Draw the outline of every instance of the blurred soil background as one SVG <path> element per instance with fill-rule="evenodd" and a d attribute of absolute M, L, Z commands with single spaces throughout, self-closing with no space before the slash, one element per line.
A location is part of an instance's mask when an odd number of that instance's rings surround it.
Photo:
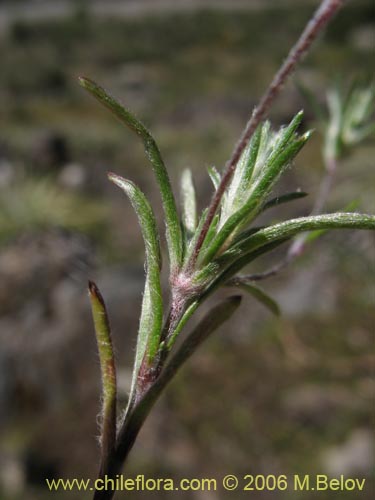
<path fill-rule="evenodd" d="M 91 477 L 96 473 L 98 450 L 96 438 L 100 388 L 99 367 L 86 290 L 87 278 L 96 279 L 107 301 L 116 343 L 121 400 L 126 404 L 144 276 L 142 239 L 132 209 L 122 193 L 106 180 L 108 169 L 136 181 L 152 200 L 163 232 L 159 197 L 149 165 L 138 140 L 78 87 L 77 76 L 81 74 L 94 78 L 135 111 L 150 128 L 158 140 L 176 190 L 180 172 L 187 166 L 193 170 L 202 208 L 213 193 L 205 167 L 223 167 L 252 108 L 318 2 L 314 1 L 148 1 L 70 2 L 0 1 L 0 496 L 1 500 L 81 499 L 90 497 L 78 492 L 48 493 L 44 478 Z M 141 434 L 127 466 L 127 474 L 177 478 L 252 474 L 324 474 L 366 477 L 365 492 L 257 492 L 255 499 L 372 499 L 374 481 L 374 237 L 367 232 L 343 232 L 324 234 L 294 266 L 263 285 L 279 301 L 284 315 L 275 319 L 250 298 L 245 298 L 240 312 L 201 349 L 166 391 Z M 345 82 L 374 69 L 374 0 L 349 2 L 295 76 L 323 100 L 327 86 L 340 75 Z M 342 162 L 328 210 L 341 210 L 355 198 L 361 211 L 374 212 L 374 140 L 369 140 Z M 268 221 L 309 214 L 322 171 L 319 129 L 279 185 L 278 193 L 302 188 L 311 196 L 268 214 Z M 306 108 L 305 128 L 314 126 L 313 113 L 291 81 L 271 113 L 275 126 L 285 123 L 302 107 Z M 248 498 L 249 492 L 217 492 L 178 493 L 184 499 Z M 283 249 L 252 267 L 262 271 L 283 255 Z M 131 498 L 167 498 L 167 493 L 132 493 Z"/>

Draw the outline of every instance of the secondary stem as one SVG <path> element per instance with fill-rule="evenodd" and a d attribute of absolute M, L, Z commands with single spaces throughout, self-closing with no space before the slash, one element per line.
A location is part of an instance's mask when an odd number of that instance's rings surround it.
<path fill-rule="evenodd" d="M 323 0 L 313 17 L 308 23 L 298 40 L 289 53 L 286 59 L 274 77 L 271 83 L 255 109 L 242 134 L 240 139 L 236 145 L 231 157 L 227 164 L 220 183 L 211 201 L 206 219 L 187 267 L 190 271 L 194 268 L 202 246 L 225 191 L 228 186 L 236 166 L 242 154 L 258 125 L 265 117 L 272 103 L 278 95 L 289 76 L 293 73 L 297 65 L 309 49 L 319 34 L 343 5 L 346 0 Z"/>

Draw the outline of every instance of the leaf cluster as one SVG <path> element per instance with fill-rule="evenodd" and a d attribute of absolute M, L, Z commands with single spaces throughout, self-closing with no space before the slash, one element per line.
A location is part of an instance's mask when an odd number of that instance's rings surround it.
<path fill-rule="evenodd" d="M 304 113 L 299 112 L 288 125 L 275 131 L 268 121 L 260 124 L 243 151 L 212 219 L 208 219 L 209 209 L 198 213 L 196 195 L 192 175 L 189 169 L 183 172 L 181 180 L 181 216 L 178 210 L 166 167 L 156 142 L 145 126 L 127 109 L 91 80 L 82 77 L 79 83 L 101 103 L 112 111 L 119 120 L 141 139 L 158 185 L 163 206 L 167 247 L 169 259 L 169 302 L 163 299 L 161 284 L 161 257 L 160 240 L 153 210 L 145 195 L 133 182 L 111 173 L 108 178 L 127 195 L 137 215 L 145 246 L 146 275 L 130 397 L 114 446 L 120 463 L 131 438 L 135 437 L 150 407 L 177 370 L 212 331 L 231 316 L 240 304 L 241 296 L 235 294 L 216 305 L 193 331 L 186 336 L 177 349 L 175 345 L 188 321 L 202 303 L 220 287 L 235 287 L 241 292 L 248 292 L 275 314 L 279 314 L 278 304 L 262 290 L 242 277 L 239 273 L 249 263 L 300 233 L 340 228 L 357 229 L 375 229 L 375 216 L 356 213 L 337 213 L 297 218 L 264 227 L 257 226 L 254 222 L 263 211 L 300 198 L 307 194 L 297 191 L 270 199 L 273 187 L 309 139 L 311 132 L 298 134 Z M 340 141 L 354 141 L 368 133 L 362 126 L 363 120 L 367 119 L 370 94 L 357 90 L 352 93 L 341 113 Z M 107 318 L 103 301 L 97 299 L 99 292 L 92 283 L 90 288 L 98 339 L 108 338 L 103 345 L 98 341 L 99 350 L 106 349 L 101 357 L 108 362 L 109 325 L 99 318 Z M 220 172 L 212 167 L 208 172 L 216 191 L 222 181 Z M 198 245 L 204 226 L 208 226 L 202 245 Z M 107 388 L 106 393 L 113 396 L 114 391 Z M 114 407 L 109 402 L 104 401 L 104 406 Z"/>

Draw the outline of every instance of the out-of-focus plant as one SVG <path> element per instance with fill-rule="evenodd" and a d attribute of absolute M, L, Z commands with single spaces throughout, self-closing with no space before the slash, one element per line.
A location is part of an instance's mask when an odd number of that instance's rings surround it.
<path fill-rule="evenodd" d="M 247 279 L 237 273 L 258 257 L 292 239 L 295 235 L 309 231 L 343 228 L 354 229 L 375 229 L 375 216 L 356 213 L 335 213 L 296 218 L 261 228 L 253 224 L 258 215 L 268 208 L 302 197 L 304 193 L 294 192 L 271 199 L 269 197 L 276 182 L 308 140 L 311 133 L 299 134 L 298 130 L 302 120 L 302 112 L 298 112 L 288 125 L 275 131 L 264 118 L 283 85 L 319 33 L 343 4 L 343 0 L 324 0 L 276 75 L 251 117 L 223 172 L 211 168 L 209 172 L 215 188 L 211 203 L 201 214 L 197 213 L 194 185 L 190 171 L 183 172 L 181 188 L 182 200 L 182 218 L 179 215 L 166 168 L 156 142 L 146 127 L 102 88 L 87 78 L 80 78 L 81 85 L 110 110 L 132 131 L 141 139 L 157 180 L 163 204 L 169 262 L 169 289 L 162 294 L 161 279 L 162 262 L 159 236 L 152 208 L 145 195 L 133 182 L 111 173 L 108 178 L 124 191 L 136 212 L 144 241 L 146 258 L 146 277 L 131 388 L 127 406 L 118 419 L 116 396 L 116 371 L 109 322 L 103 299 L 96 285 L 90 281 L 89 288 L 101 365 L 103 391 L 102 398 L 101 440 L 102 448 L 99 478 L 115 478 L 128 455 L 143 424 L 155 401 L 180 367 L 209 335 L 235 312 L 241 301 L 241 295 L 228 296 L 211 309 L 196 327 L 181 339 L 182 331 L 194 313 L 219 287 L 228 286 L 246 290 L 277 314 L 278 308 L 275 302 Z M 93 499 L 112 499 L 114 491 L 97 489 Z M 352 130 L 345 121 L 345 137 Z M 366 112 L 359 121 L 363 122 Z"/>
<path fill-rule="evenodd" d="M 327 103 L 328 113 L 324 116 L 324 109 L 317 111 L 325 123 L 326 128 L 324 153 L 324 157 L 327 164 L 337 161 L 345 152 L 345 150 L 353 147 L 373 133 L 375 133 L 375 123 L 370 120 L 374 112 L 375 96 L 375 83 L 366 84 L 359 82 L 354 82 L 352 86 L 345 92 L 341 85 L 337 85 L 328 91 L 327 96 Z"/>
<path fill-rule="evenodd" d="M 322 213 L 331 192 L 336 176 L 339 162 L 345 155 L 350 153 L 355 146 L 375 132 L 375 123 L 373 119 L 375 100 L 375 83 L 354 81 L 347 90 L 344 84 L 340 82 L 328 90 L 326 97 L 326 106 L 320 104 L 318 100 L 310 90 L 303 85 L 299 85 L 301 92 L 309 103 L 316 115 L 319 127 L 323 132 L 323 146 L 322 155 L 325 172 L 320 183 L 311 214 L 316 215 Z M 307 245 L 327 231 L 321 229 L 301 234 L 295 237 L 284 259 L 269 270 L 264 272 L 250 275 L 246 277 L 247 281 L 259 281 L 278 273 L 304 252 Z M 352 201 L 346 206 L 347 211 L 356 206 L 356 202 Z"/>
<path fill-rule="evenodd" d="M 10 185 L 0 189 L 0 241 L 5 241 L 25 231 L 29 231 L 56 228 L 75 230 L 91 235 L 96 235 L 104 227 L 107 220 L 108 209 L 102 202 L 65 190 L 58 186 L 51 178 L 41 178 L 26 177 L 14 180 Z"/>

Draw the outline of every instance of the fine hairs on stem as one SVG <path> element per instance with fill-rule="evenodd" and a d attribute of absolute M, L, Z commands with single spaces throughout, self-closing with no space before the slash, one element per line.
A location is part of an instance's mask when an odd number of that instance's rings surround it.
<path fill-rule="evenodd" d="M 189 268 L 193 267 L 198 257 L 201 248 L 213 219 L 219 206 L 221 200 L 233 174 L 235 168 L 243 152 L 257 127 L 266 115 L 272 103 L 281 91 L 283 86 L 303 57 L 308 51 L 314 41 L 337 12 L 343 5 L 346 0 L 324 0 L 309 22 L 298 40 L 289 53 L 285 61 L 278 71 L 255 109 L 242 134 L 240 139 L 236 145 L 231 157 L 227 163 L 220 183 L 209 206 L 207 217 L 204 225 L 199 235 L 191 260 L 189 263 Z"/>
<path fill-rule="evenodd" d="M 329 133 L 325 155 L 326 171 L 312 214 L 307 217 L 296 218 L 261 227 L 253 223 L 264 210 L 300 199 L 307 194 L 300 191 L 289 192 L 275 198 L 269 198 L 278 180 L 310 138 L 311 131 L 299 135 L 303 112 L 299 111 L 287 125 L 274 130 L 265 117 L 284 84 L 318 36 L 345 2 L 341 0 L 323 0 L 256 107 L 222 173 L 213 168 L 208 170 L 215 189 L 209 207 L 198 214 L 193 178 L 190 171 L 184 171 L 181 182 L 182 208 L 180 216 L 161 152 L 149 130 L 132 113 L 92 80 L 81 76 L 80 85 L 110 111 L 142 142 L 157 183 L 163 207 L 169 268 L 168 289 L 163 293 L 161 275 L 161 241 L 153 209 L 146 196 L 134 182 L 112 173 L 108 174 L 109 180 L 125 193 L 137 216 L 145 247 L 145 283 L 130 393 L 126 409 L 119 414 L 117 406 L 116 369 L 109 322 L 104 302 L 97 286 L 90 281 L 89 290 L 102 374 L 101 458 L 98 479 L 115 478 L 120 472 L 153 405 L 177 372 L 203 342 L 239 308 L 242 296 L 237 293 L 223 299 L 212 307 L 197 325 L 186 333 L 185 328 L 198 308 L 221 287 L 235 287 L 239 293 L 248 293 L 275 314 L 279 314 L 279 308 L 275 301 L 251 282 L 274 275 L 293 259 L 295 250 L 288 252 L 286 260 L 265 273 L 241 276 L 239 272 L 257 258 L 291 240 L 292 246 L 304 244 L 308 236 L 333 229 L 348 229 L 375 230 L 375 216 L 347 211 L 321 214 L 331 188 L 341 145 L 352 145 L 367 136 L 374 124 L 369 124 L 375 93 L 372 87 L 356 89 L 348 98 L 348 104 L 343 105 L 341 97 L 334 96 L 334 121 L 340 134 Z M 97 489 L 93 500 L 111 500 L 115 491 Z M 349 117 L 347 109 L 354 110 Z"/>

